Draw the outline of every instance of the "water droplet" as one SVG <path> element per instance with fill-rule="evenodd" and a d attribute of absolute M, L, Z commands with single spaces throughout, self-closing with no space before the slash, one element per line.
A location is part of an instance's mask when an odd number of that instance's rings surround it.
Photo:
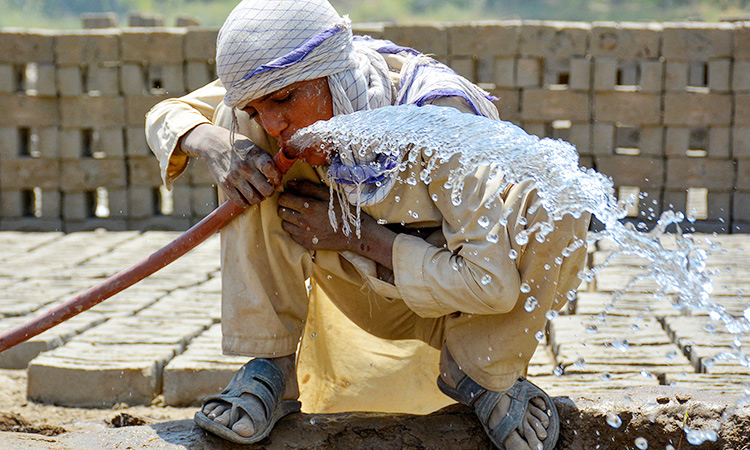
<path fill-rule="evenodd" d="M 434 192 L 431 196 L 431 199 L 435 202 L 439 201 L 438 200 L 438 195 L 435 193 Z"/>
<path fill-rule="evenodd" d="M 309 422 L 311 425 L 315 425 L 316 423 L 316 422 L 315 418 L 310 418 Z"/>
<path fill-rule="evenodd" d="M 477 223 L 483 228 L 487 228 L 489 226 L 490 222 L 487 216 L 482 216 L 478 219 Z"/>
<path fill-rule="evenodd" d="M 398 201 L 399 203 L 401 199 L 400 196 L 395 196 L 394 199 L 394 201 L 398 203 Z"/>
<path fill-rule="evenodd" d="M 383 218 L 377 220 L 377 222 L 378 224 L 383 225 L 388 224 L 388 221 L 385 219 L 381 219 Z"/>
<path fill-rule="evenodd" d="M 648 447 L 648 442 L 646 438 L 642 437 L 637 437 L 634 442 L 636 446 L 639 450 L 646 450 Z"/>
<path fill-rule="evenodd" d="M 486 285 L 490 283 L 492 280 L 492 276 L 488 274 L 485 274 L 481 279 L 481 283 L 482 285 Z"/>
<path fill-rule="evenodd" d="M 544 264 L 544 266 L 543 266 L 545 270 L 545 271 L 549 271 L 551 267 L 549 264 Z"/>
<path fill-rule="evenodd" d="M 519 233 L 515 236 L 515 240 L 517 244 L 522 246 L 527 244 L 529 240 L 529 238 L 528 234 L 524 233 Z"/>
<path fill-rule="evenodd" d="M 576 296 L 576 292 L 575 290 L 571 290 L 566 293 L 566 298 L 570 301 L 571 301 L 575 300 Z"/>
<path fill-rule="evenodd" d="M 309 208 L 309 204 L 308 202 L 304 202 L 303 206 L 305 207 L 303 208 L 307 208 L 305 209 Z"/>
<path fill-rule="evenodd" d="M 406 179 L 407 184 L 412 185 L 410 186 L 415 186 L 417 183 L 417 181 L 415 177 L 413 176 L 411 176 Z"/>
<path fill-rule="evenodd" d="M 532 296 L 529 296 L 526 300 L 524 304 L 524 308 L 527 312 L 531 312 L 538 306 L 538 302 L 536 298 Z"/>
<path fill-rule="evenodd" d="M 509 252 L 509 258 L 513 260 L 516 260 L 518 256 L 518 252 L 515 249 L 511 249 Z"/>
<path fill-rule="evenodd" d="M 601 379 L 606 382 L 613 380 L 611 374 L 607 373 L 603 373 L 601 376 Z"/>
<path fill-rule="evenodd" d="M 640 375 L 645 378 L 648 379 L 653 379 L 654 377 L 655 376 L 651 373 L 645 370 L 641 370 Z"/>
<path fill-rule="evenodd" d="M 313 245 L 314 245 L 318 244 L 319 240 L 316 236 L 313 236 L 311 240 Z"/>
<path fill-rule="evenodd" d="M 520 292 L 525 293 L 531 292 L 530 291 L 531 289 L 529 284 L 524 282 L 520 286 Z"/>
<path fill-rule="evenodd" d="M 606 416 L 606 420 L 607 424 L 616 429 L 620 427 L 622 425 L 622 421 L 620 417 L 616 414 L 612 413 L 608 413 Z"/>
<path fill-rule="evenodd" d="M 629 344 L 627 340 L 621 339 L 615 339 L 611 342 L 611 346 L 616 349 L 620 350 L 622 352 L 627 352 L 629 348 Z"/>
<path fill-rule="evenodd" d="M 594 334 L 598 333 L 598 327 L 595 325 L 590 325 L 586 327 L 586 332 L 590 334 Z"/>
<path fill-rule="evenodd" d="M 315 332 L 314 331 L 311 335 L 311 339 L 312 337 L 313 339 L 317 337 L 317 333 Z"/>
<path fill-rule="evenodd" d="M 538 342 L 542 342 L 544 339 L 544 332 L 542 331 L 538 331 L 535 333 L 535 337 Z"/>
<path fill-rule="evenodd" d="M 556 319 L 559 315 L 558 311 L 554 310 L 549 310 L 545 315 L 545 318 L 546 316 L 547 320 L 552 321 Z"/>
<path fill-rule="evenodd" d="M 677 351 L 673 350 L 668 352 L 667 352 L 665 356 L 667 360 L 671 360 L 675 358 L 677 355 Z"/>
<path fill-rule="evenodd" d="M 553 369 L 553 374 L 558 377 L 563 375 L 564 371 L 563 367 L 560 364 Z"/>
<path fill-rule="evenodd" d="M 498 234 L 493 233 L 490 233 L 486 235 L 486 240 L 491 243 L 496 243 L 499 241 L 499 237 Z"/>

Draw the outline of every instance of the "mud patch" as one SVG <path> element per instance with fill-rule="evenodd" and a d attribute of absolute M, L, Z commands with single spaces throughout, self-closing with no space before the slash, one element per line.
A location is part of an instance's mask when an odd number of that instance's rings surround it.
<path fill-rule="evenodd" d="M 131 415 L 126 413 L 120 413 L 113 418 L 107 422 L 111 427 L 116 428 L 145 425 L 147 422 L 143 419 Z"/>
<path fill-rule="evenodd" d="M 44 424 L 40 425 L 35 425 L 27 421 L 21 416 L 17 414 L 5 412 L 0 412 L 0 431 L 4 431 L 24 433 L 30 433 L 39 434 L 47 436 L 55 436 L 67 432 L 64 428 L 56 426 L 52 426 Z"/>

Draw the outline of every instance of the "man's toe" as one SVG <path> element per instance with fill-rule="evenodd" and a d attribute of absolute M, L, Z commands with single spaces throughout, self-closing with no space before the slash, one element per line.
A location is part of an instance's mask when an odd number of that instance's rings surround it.
<path fill-rule="evenodd" d="M 532 449 L 518 432 L 514 430 L 508 437 L 504 442 L 504 446 L 506 450 L 535 450 L 537 449 Z"/>
<path fill-rule="evenodd" d="M 255 431 L 253 424 L 248 415 L 242 415 L 235 423 L 231 428 L 234 432 L 241 436 L 245 437 L 249 437 L 253 435 Z"/>
<path fill-rule="evenodd" d="M 228 426 L 229 425 L 230 417 L 230 413 L 231 413 L 230 409 L 225 409 L 223 412 L 215 416 L 212 420 L 217 423 L 224 426 Z"/>
<path fill-rule="evenodd" d="M 547 431 L 545 427 L 531 412 L 527 411 L 525 418 L 525 422 L 534 430 L 535 434 L 540 440 L 544 440 L 547 436 Z"/>

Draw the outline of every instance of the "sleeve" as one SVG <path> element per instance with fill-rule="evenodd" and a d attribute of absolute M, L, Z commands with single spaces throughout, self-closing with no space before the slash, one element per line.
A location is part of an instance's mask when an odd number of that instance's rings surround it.
<path fill-rule="evenodd" d="M 223 99 L 225 90 L 220 81 L 217 80 L 180 98 L 173 98 L 162 101 L 156 105 L 147 113 L 145 131 L 148 145 L 159 161 L 162 179 L 166 187 L 171 189 L 173 182 L 186 169 L 189 157 L 182 155 L 174 155 L 174 151 L 181 137 L 190 130 L 201 123 L 211 123 L 215 110 Z"/>
<path fill-rule="evenodd" d="M 509 256 L 511 249 L 511 234 L 500 222 L 506 207 L 498 191 L 501 187 L 499 177 L 491 178 L 489 168 L 480 167 L 466 178 L 461 202 L 457 207 L 452 204 L 450 190 L 442 188 L 450 172 L 458 163 L 458 156 L 433 171 L 433 180 L 428 186 L 430 195 L 443 216 L 442 231 L 446 241 L 444 247 L 437 247 L 420 238 L 402 234 L 397 237 L 393 247 L 393 260 L 395 283 L 405 303 L 421 317 L 437 317 L 456 312 L 476 314 L 497 314 L 509 312 L 517 302 L 521 280 L 515 261 Z"/>

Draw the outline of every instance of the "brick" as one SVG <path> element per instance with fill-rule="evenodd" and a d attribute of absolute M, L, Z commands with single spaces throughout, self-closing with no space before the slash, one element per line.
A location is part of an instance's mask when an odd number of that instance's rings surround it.
<path fill-rule="evenodd" d="M 15 82 L 15 67 L 11 64 L 0 64 L 0 93 L 6 94 L 10 93 L 14 93 L 16 89 Z"/>
<path fill-rule="evenodd" d="M 123 64 L 120 71 L 121 75 L 121 92 L 127 96 L 138 96 L 148 94 L 147 83 L 147 79 L 144 67 L 139 64 Z"/>
<path fill-rule="evenodd" d="M 451 47 L 450 54 L 454 55 L 475 56 L 514 56 L 518 50 L 521 21 L 508 21 L 506 22 L 488 23 L 452 26 L 447 29 Z"/>
<path fill-rule="evenodd" d="M 88 219 L 91 215 L 89 200 L 89 193 L 69 193 L 63 193 L 62 200 L 62 218 L 67 221 L 72 220 L 83 220 Z"/>
<path fill-rule="evenodd" d="M 152 188 L 160 186 L 162 182 L 158 163 L 154 157 L 148 158 L 128 158 L 127 162 L 129 178 L 128 183 L 129 186 L 138 187 L 148 187 Z"/>
<path fill-rule="evenodd" d="M 640 66 L 641 73 L 640 88 L 640 92 L 651 93 L 658 93 L 662 92 L 664 85 L 663 76 L 664 78 L 664 64 L 659 61 L 641 61 Z"/>
<path fill-rule="evenodd" d="M 185 52 L 185 59 L 189 61 L 199 61 L 204 62 L 214 60 L 216 56 L 216 43 L 218 35 L 218 30 L 214 29 L 192 29 L 188 30 L 184 38 Z"/>
<path fill-rule="evenodd" d="M 574 58 L 570 60 L 569 87 L 571 90 L 587 91 L 591 90 L 591 82 L 592 64 L 590 58 Z"/>
<path fill-rule="evenodd" d="M 149 68 L 149 86 L 152 91 L 162 91 L 166 94 L 172 96 L 179 96 L 185 94 L 184 75 L 184 70 L 182 64 L 177 65 L 151 65 Z"/>
<path fill-rule="evenodd" d="M 502 120 L 508 120 L 520 118 L 520 90 L 516 89 L 495 89 L 490 93 L 499 99 L 497 101 L 493 102 L 498 109 L 500 116 Z"/>
<path fill-rule="evenodd" d="M 54 44 L 56 32 L 50 31 L 30 31 L 19 29 L 5 29 L 0 34 L 0 63 L 26 64 L 29 63 L 52 63 L 55 61 L 54 56 Z"/>
<path fill-rule="evenodd" d="M 675 157 L 666 159 L 666 188 L 671 189 L 706 188 L 710 191 L 712 190 L 729 191 L 733 189 L 734 185 L 734 162 L 731 160 L 711 159 L 705 158 L 679 158 Z"/>
<path fill-rule="evenodd" d="M 657 23 L 641 23 L 625 22 L 621 23 L 607 22 L 596 22 L 592 24 L 590 51 L 594 57 L 605 56 L 628 60 L 658 58 L 660 54 L 660 43 L 662 31 L 661 25 Z"/>
<path fill-rule="evenodd" d="M 79 96 L 83 94 L 83 78 L 80 66 L 63 66 L 57 68 L 57 88 L 60 96 Z"/>
<path fill-rule="evenodd" d="M 3 189 L 31 189 L 35 187 L 39 187 L 49 189 L 58 187 L 60 181 L 59 164 L 57 160 L 52 160 L 36 158 L 16 158 L 14 159 L 4 159 L 0 168 L 0 187 Z"/>
<path fill-rule="evenodd" d="M 750 158 L 750 127 L 734 127 L 733 129 L 732 156 L 736 158 Z"/>
<path fill-rule="evenodd" d="M 20 148 L 19 141 L 19 130 L 15 127 L 2 127 L 0 130 L 0 160 L 8 158 L 16 158 L 21 155 L 19 153 Z"/>
<path fill-rule="evenodd" d="M 129 96 L 125 98 L 125 103 L 126 119 L 125 124 L 128 126 L 138 126 L 143 127 L 145 123 L 145 117 L 147 112 L 155 105 L 159 102 L 168 98 L 164 96 Z"/>
<path fill-rule="evenodd" d="M 119 68 L 115 66 L 107 66 L 95 64 L 89 67 L 88 72 L 88 89 L 89 93 L 95 92 L 99 95 L 106 96 L 119 96 L 120 92 Z"/>
<path fill-rule="evenodd" d="M 708 64 L 708 86 L 711 91 L 720 92 L 727 92 L 731 90 L 732 62 L 730 59 L 720 59 L 711 61 Z"/>
<path fill-rule="evenodd" d="M 72 98 L 60 98 L 60 105 L 61 124 L 63 127 L 78 128 L 106 127 L 111 126 L 122 126 L 125 118 L 125 111 L 123 98 L 119 97 L 74 97 Z"/>
<path fill-rule="evenodd" d="M 125 139 L 126 145 L 125 150 L 127 157 L 146 157 L 152 155 L 146 140 L 144 129 L 142 126 L 132 126 L 125 129 Z"/>
<path fill-rule="evenodd" d="M 172 189 L 172 194 L 173 210 L 172 215 L 175 217 L 187 218 L 191 217 L 201 219 L 206 215 L 204 214 L 198 214 L 193 212 L 194 210 L 201 211 L 208 207 L 207 203 L 210 204 L 211 196 L 205 196 L 205 193 L 200 193 L 196 194 L 193 192 L 195 188 L 185 185 L 175 185 Z M 202 195 L 204 195 L 206 199 L 202 204 L 194 205 L 195 201 L 200 201 Z M 216 196 L 215 189 L 213 188 L 215 197 Z M 196 188 L 200 190 L 205 188 Z"/>
<path fill-rule="evenodd" d="M 527 133 L 531 135 L 535 135 L 541 138 L 548 137 L 547 134 L 548 129 L 546 124 L 542 122 L 523 122 L 522 127 Z"/>
<path fill-rule="evenodd" d="M 55 42 L 55 48 L 56 64 L 61 65 L 98 64 L 105 62 L 115 62 L 120 60 L 119 41 L 120 30 L 103 30 L 91 31 L 78 30 L 70 31 L 58 32 Z"/>
<path fill-rule="evenodd" d="M 529 89 L 524 91 L 521 112 L 521 118 L 524 120 L 533 120 L 550 121 L 560 119 L 570 120 L 580 122 L 588 121 L 590 117 L 589 108 L 589 97 L 587 93 L 574 92 L 566 89 L 559 90 Z"/>
<path fill-rule="evenodd" d="M 727 95 L 684 92 L 685 93 L 667 93 L 664 97 L 664 124 L 668 126 L 673 125 L 702 126 L 713 125 L 730 126 L 732 119 L 732 95 Z"/>
<path fill-rule="evenodd" d="M 37 96 L 48 96 L 53 97 L 57 95 L 55 72 L 55 65 L 50 63 L 50 64 L 36 64 L 37 78 L 34 88 Z"/>
<path fill-rule="evenodd" d="M 519 58 L 516 63 L 516 79 L 515 86 L 520 87 L 539 87 L 541 82 L 541 73 L 542 71 L 540 61 L 536 58 Z"/>
<path fill-rule="evenodd" d="M 641 127 L 640 135 L 640 143 L 641 155 L 648 156 L 662 156 L 664 152 L 662 146 L 664 129 L 659 126 L 653 126 L 651 127 Z"/>
<path fill-rule="evenodd" d="M 737 177 L 736 188 L 741 191 L 750 191 L 750 159 L 744 158 L 737 160 Z"/>
<path fill-rule="evenodd" d="M 124 136 L 123 129 L 118 127 L 114 127 L 112 128 L 104 128 L 100 129 L 95 132 L 96 138 L 93 148 L 93 152 L 102 152 L 108 158 L 122 158 L 125 156 L 124 141 Z"/>
<path fill-rule="evenodd" d="M 49 219 L 57 219 L 61 217 L 62 207 L 62 201 L 61 192 L 56 189 L 42 189 L 42 218 Z"/>
<path fill-rule="evenodd" d="M 734 205 L 733 212 L 733 221 L 750 222 L 750 192 L 735 192 L 733 196 L 733 201 Z"/>
<path fill-rule="evenodd" d="M 730 218 L 730 203 L 732 198 L 732 194 L 728 192 L 713 193 L 709 190 L 707 195 L 708 217 L 706 221 L 696 221 L 695 224 L 689 225 L 700 232 L 717 232 L 726 233 Z M 683 189 L 678 191 L 668 190 L 664 191 L 664 207 L 684 212 L 688 214 L 687 207 L 687 191 Z M 717 223 L 710 223 L 713 221 L 720 221 Z"/>
<path fill-rule="evenodd" d="M 192 91 L 204 86 L 212 81 L 211 73 L 209 65 L 204 62 L 191 61 L 187 61 L 185 68 L 185 86 L 188 91 Z"/>
<path fill-rule="evenodd" d="M 671 157 L 685 157 L 689 146 L 689 144 L 691 129 L 686 127 L 668 127 L 665 142 L 665 155 Z"/>
<path fill-rule="evenodd" d="M 593 103 L 594 105 L 594 119 L 598 121 L 609 122 L 617 122 L 635 125 L 656 125 L 660 124 L 661 114 L 661 99 L 659 95 L 655 94 L 632 92 L 601 92 L 595 94 Z"/>
<path fill-rule="evenodd" d="M 712 23 L 681 22 L 677 23 L 665 23 L 663 31 L 662 56 L 669 60 L 705 60 L 717 58 L 731 58 L 734 38 L 734 25 L 730 23 Z"/>
<path fill-rule="evenodd" d="M 563 85 L 567 87 L 570 75 L 570 60 L 548 59 L 544 61 L 543 68 L 544 66 L 542 84 L 545 88 L 549 88 L 554 85 Z"/>
<path fill-rule="evenodd" d="M 592 153 L 596 155 L 610 155 L 614 154 L 615 132 L 615 126 L 612 124 L 595 122 L 593 126 L 593 132 Z"/>
<path fill-rule="evenodd" d="M 637 186 L 647 189 L 658 189 L 664 186 L 664 159 L 645 156 L 632 156 L 615 155 L 611 156 L 595 156 L 596 170 L 613 178 L 615 186 Z"/>
<path fill-rule="evenodd" d="M 714 158 L 731 158 L 731 129 L 728 127 L 711 127 L 709 130 L 709 139 L 707 152 L 709 157 Z"/>
<path fill-rule="evenodd" d="M 123 31 L 121 35 L 121 59 L 125 62 L 151 62 L 159 64 L 181 64 L 184 58 L 183 51 L 185 33 L 184 29 L 174 29 L 169 31 L 139 30 L 133 30 Z"/>
<path fill-rule="evenodd" d="M 666 73 L 664 87 L 666 91 L 684 91 L 688 85 L 688 68 L 689 66 L 687 62 L 682 62 L 668 61 L 666 64 Z"/>
<path fill-rule="evenodd" d="M 516 63 L 515 58 L 508 57 L 506 58 L 496 58 L 494 61 L 495 66 L 494 73 L 494 82 L 498 88 L 507 87 L 514 87 L 515 83 L 515 71 Z"/>
<path fill-rule="evenodd" d="M 107 192 L 109 212 L 109 218 L 116 219 L 127 219 L 129 213 L 127 188 L 109 188 Z"/>
<path fill-rule="evenodd" d="M 750 91 L 750 60 L 744 61 L 735 60 L 734 63 L 732 85 L 734 92 L 746 91 Z"/>
<path fill-rule="evenodd" d="M 588 39 L 591 28 L 590 24 L 581 22 L 528 21 L 524 21 L 521 27 L 519 49 L 521 55 L 525 57 L 533 57 L 567 59 L 576 56 L 585 56 L 588 48 Z"/>
<path fill-rule="evenodd" d="M 476 83 L 494 83 L 495 79 L 495 62 L 493 57 L 479 57 L 475 59 L 476 73 Z"/>
<path fill-rule="evenodd" d="M 599 91 L 611 91 L 615 88 L 617 80 L 617 74 L 618 62 L 616 58 L 600 57 L 594 58 L 594 90 Z"/>
<path fill-rule="evenodd" d="M 33 143 L 34 149 L 38 153 L 40 158 L 47 159 L 57 159 L 59 156 L 59 143 L 58 139 L 59 133 L 57 127 L 46 127 L 33 130 L 35 143 Z"/>
<path fill-rule="evenodd" d="M 19 218 L 23 216 L 27 208 L 26 207 L 24 193 L 20 190 L 11 190 L 4 188 L 0 192 L 0 218 L 4 219 L 15 218 Z M 0 169 L 3 167 L 0 163 Z"/>
<path fill-rule="evenodd" d="M 215 188 L 215 181 L 208 168 L 208 165 L 199 159 L 193 158 L 189 164 L 189 168 L 186 172 L 186 175 L 189 175 L 189 179 L 188 183 L 192 186 L 206 187 L 206 186 Z"/>
<path fill-rule="evenodd" d="M 128 219 L 142 219 L 150 217 L 157 213 L 154 193 L 153 188 L 149 187 L 131 186 L 133 185 L 127 187 L 128 207 Z"/>
<path fill-rule="evenodd" d="M 384 38 L 393 42 L 398 45 L 413 48 L 423 53 L 434 55 L 439 59 L 449 55 L 448 36 L 448 32 L 444 26 L 438 25 L 411 25 L 409 26 L 385 26 L 383 30 Z"/>
<path fill-rule="evenodd" d="M 74 159 L 83 157 L 84 153 L 85 153 L 82 132 L 80 129 L 63 129 L 59 131 L 59 140 L 60 144 L 59 155 L 61 158 Z"/>
<path fill-rule="evenodd" d="M 469 58 L 453 57 L 451 61 L 451 68 L 460 75 L 472 82 L 476 82 L 476 62 L 473 58 Z"/>
<path fill-rule="evenodd" d="M 82 26 L 85 29 L 98 29 L 113 28 L 117 27 L 118 21 L 118 15 L 114 12 L 93 12 L 91 13 L 85 13 L 81 14 Z"/>
<path fill-rule="evenodd" d="M 575 146 L 579 154 L 591 154 L 591 125 L 587 123 L 572 123 L 570 130 L 569 142 Z"/>
<path fill-rule="evenodd" d="M 64 192 L 83 191 L 90 191 L 94 190 L 98 187 L 123 187 L 127 185 L 125 162 L 121 159 L 103 159 L 84 158 L 75 160 L 61 160 L 61 188 Z"/>
<path fill-rule="evenodd" d="M 19 95 L 0 95 L 0 104 L 3 105 L 3 114 L 0 114 L 0 127 L 7 126 L 14 126 L 41 127 L 58 125 L 59 119 L 57 112 L 58 102 L 56 98 Z"/>
<path fill-rule="evenodd" d="M 750 22 L 743 22 L 742 24 L 738 24 L 735 30 L 735 60 L 750 60 Z"/>
<path fill-rule="evenodd" d="M 193 215 L 199 217 L 204 217 L 218 207 L 217 192 L 215 188 L 207 187 L 197 187 L 191 189 L 191 202 Z"/>
<path fill-rule="evenodd" d="M 735 127 L 746 127 L 750 126 L 750 93 L 736 93 L 735 96 L 735 104 L 734 123 Z"/>

